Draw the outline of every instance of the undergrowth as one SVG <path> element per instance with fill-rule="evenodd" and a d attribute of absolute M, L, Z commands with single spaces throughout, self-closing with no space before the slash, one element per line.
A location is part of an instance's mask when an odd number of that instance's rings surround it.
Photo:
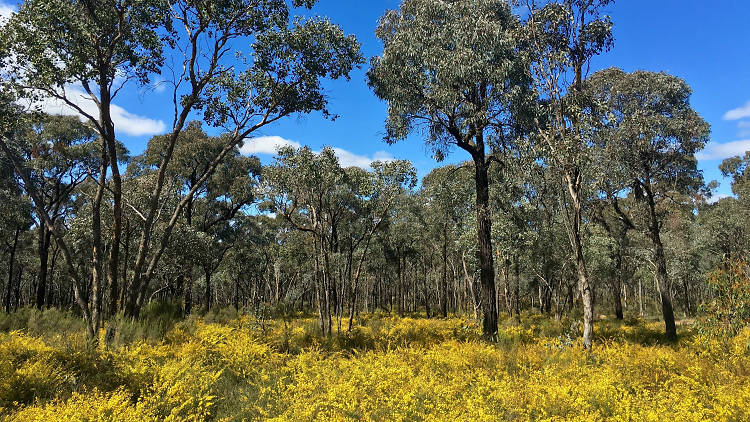
<path fill-rule="evenodd" d="M 0 318 L 0 419 L 11 421 L 70 420 L 130 421 L 135 420 L 275 420 L 279 421 L 396 420 L 496 421 L 501 420 L 749 420 L 750 405 L 750 327 L 725 342 L 699 335 L 684 327 L 677 343 L 664 342 L 661 324 L 634 319 L 597 321 L 594 350 L 586 352 L 579 347 L 580 326 L 573 321 L 554 321 L 540 315 L 525 314 L 520 325 L 510 320 L 501 321 L 497 343 L 482 342 L 478 325 L 467 318 L 427 319 L 416 316 L 400 318 L 385 314 L 363 315 L 353 330 L 321 338 L 316 320 L 312 316 L 298 315 L 281 319 L 260 319 L 226 310 L 184 321 L 166 305 L 153 305 L 137 323 L 118 316 L 108 324 L 97 347 L 86 341 L 77 317 L 58 311 L 23 311 Z M 106 329 L 114 328 L 115 335 L 106 339 Z"/>

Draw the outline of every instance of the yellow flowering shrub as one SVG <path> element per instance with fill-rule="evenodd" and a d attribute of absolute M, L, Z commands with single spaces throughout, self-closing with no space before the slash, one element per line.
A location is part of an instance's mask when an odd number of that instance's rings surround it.
<path fill-rule="evenodd" d="M 522 324 L 502 321 L 497 344 L 483 343 L 477 323 L 464 318 L 433 319 L 364 315 L 353 330 L 322 339 L 315 331 L 315 318 L 301 317 L 289 320 L 258 321 L 246 316 L 214 323 L 198 318 L 179 323 L 158 342 L 139 341 L 117 346 L 88 347 L 76 337 L 68 344 L 16 331 L 0 335 L 0 420 L 141 421 L 263 420 L 282 421 L 529 421 L 657 421 L 750 420 L 750 327 L 721 345 L 716 338 L 699 337 L 686 328 L 677 344 L 663 341 L 661 323 L 597 321 L 595 348 L 587 352 L 578 347 L 578 325 L 569 321 L 551 321 L 536 315 L 526 315 Z"/>

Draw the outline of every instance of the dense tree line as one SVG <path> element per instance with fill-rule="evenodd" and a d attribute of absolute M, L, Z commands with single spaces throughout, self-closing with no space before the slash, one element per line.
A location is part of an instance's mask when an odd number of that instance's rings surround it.
<path fill-rule="evenodd" d="M 690 88 L 682 79 L 663 73 L 607 69 L 588 75 L 589 60 L 612 47 L 611 20 L 600 11 L 610 0 L 528 1 L 515 9 L 502 0 L 405 0 L 399 10 L 386 12 L 376 29 L 385 51 L 372 59 L 367 79 L 375 94 L 388 103 L 385 141 L 396 142 L 418 132 L 440 162 L 451 153 L 465 153 L 467 162 L 437 167 L 420 181 L 409 161 L 375 162 L 369 170 L 342 167 L 332 149 L 284 148 L 267 167 L 239 152 L 243 142 L 266 125 L 292 115 L 319 112 L 331 117 L 322 80 L 344 78 L 364 62 L 357 41 L 324 18 L 290 19 L 295 7 L 312 7 L 315 1 L 176 1 L 89 2 L 48 0 L 26 2 L 1 30 L 2 92 L 0 99 L 0 176 L 3 304 L 6 313 L 23 306 L 70 308 L 85 319 L 92 339 L 106 319 L 121 313 L 134 319 L 149 301 L 175 301 L 185 314 L 229 306 L 255 313 L 315 311 L 323 334 L 352 329 L 360 312 L 425 313 L 429 317 L 468 314 L 481 320 L 485 338 L 494 339 L 500 312 L 517 318 L 529 308 L 555 318 L 582 317 L 584 347 L 590 347 L 596 315 L 660 314 L 668 337 L 676 337 L 675 317 L 694 316 L 713 293 L 704 275 L 727 262 L 745 259 L 750 249 L 750 153 L 724 161 L 720 171 L 732 181 L 733 197 L 710 201 L 715 184 L 704 181 L 694 155 L 708 142 L 709 126 L 690 106 Z M 133 156 L 117 139 L 111 104 L 124 85 L 146 85 L 171 72 L 174 118 L 168 133 L 152 138 L 143 152 Z M 79 117 L 51 116 L 34 111 L 37 100 L 52 97 L 77 110 Z M 75 95 L 85 95 L 97 106 L 95 114 L 80 106 Z M 234 57 L 235 45 L 247 45 Z"/>

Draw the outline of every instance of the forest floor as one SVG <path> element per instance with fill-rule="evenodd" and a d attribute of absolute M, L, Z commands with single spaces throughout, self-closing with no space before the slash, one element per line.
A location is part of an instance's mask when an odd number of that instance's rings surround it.
<path fill-rule="evenodd" d="M 0 420 L 41 421 L 68 420 L 128 421 L 143 420 L 410 421 L 587 420 L 659 421 L 750 420 L 750 327 L 730 341 L 721 342 L 700 337 L 685 323 L 675 344 L 663 341 L 661 324 L 637 319 L 596 321 L 594 350 L 585 352 L 578 344 L 579 327 L 569 321 L 558 322 L 539 315 L 527 314 L 520 324 L 502 320 L 497 345 L 481 342 L 477 323 L 464 318 L 428 319 L 416 316 L 399 318 L 385 314 L 363 315 L 354 331 L 321 338 L 313 316 L 265 320 L 224 311 L 179 322 L 152 312 L 140 323 L 115 320 L 116 334 L 94 346 L 86 342 L 78 319 L 60 311 L 24 311 L 0 318 Z"/>

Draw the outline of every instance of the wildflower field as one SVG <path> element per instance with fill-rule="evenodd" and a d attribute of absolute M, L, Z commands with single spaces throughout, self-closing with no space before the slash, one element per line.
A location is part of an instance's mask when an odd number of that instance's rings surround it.
<path fill-rule="evenodd" d="M 25 311 L 27 315 L 0 318 L 0 419 L 10 421 L 74 420 L 117 421 L 153 420 L 398 421 L 616 420 L 659 421 L 750 420 L 750 328 L 725 343 L 701 337 L 683 324 L 677 344 L 664 343 L 661 323 L 632 319 L 621 322 L 606 320 L 597 322 L 594 350 L 585 352 L 577 344 L 577 324 L 529 314 L 519 324 L 503 320 L 497 345 L 481 342 L 479 326 L 467 318 L 428 319 L 417 316 L 400 318 L 384 315 L 363 315 L 354 331 L 321 339 L 313 316 L 266 320 L 226 312 L 174 323 L 146 319 L 147 327 L 121 321 L 110 339 L 103 330 L 99 346 L 88 345 L 75 317 L 62 315 L 59 311 Z"/>

